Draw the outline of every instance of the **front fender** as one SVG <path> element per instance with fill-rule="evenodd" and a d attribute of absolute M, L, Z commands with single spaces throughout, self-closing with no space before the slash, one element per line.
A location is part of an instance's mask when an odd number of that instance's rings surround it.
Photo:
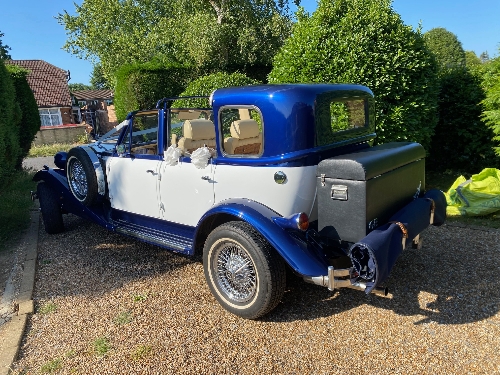
<path fill-rule="evenodd" d="M 60 206 L 63 211 L 68 212 L 92 221 L 108 229 L 113 230 L 113 226 L 106 218 L 102 205 L 97 205 L 90 207 L 85 206 L 73 196 L 69 188 L 68 182 L 64 170 L 47 168 L 40 170 L 34 175 L 33 180 L 37 182 L 43 181 L 54 191 L 55 191 L 60 200 Z"/>
<path fill-rule="evenodd" d="M 230 199 L 222 202 L 211 208 L 200 220 L 197 226 L 197 231 L 195 235 L 195 242 L 198 238 L 198 231 L 206 220 L 210 220 L 215 215 L 223 214 L 233 216 L 235 219 L 245 221 L 258 231 L 276 250 L 294 271 L 304 276 L 308 276 L 312 277 L 326 274 L 328 266 L 326 260 L 322 258 L 314 248 L 310 245 L 293 237 L 289 231 L 285 230 L 275 223 L 272 219 L 281 216 L 269 208 L 257 202 L 246 199 Z"/>

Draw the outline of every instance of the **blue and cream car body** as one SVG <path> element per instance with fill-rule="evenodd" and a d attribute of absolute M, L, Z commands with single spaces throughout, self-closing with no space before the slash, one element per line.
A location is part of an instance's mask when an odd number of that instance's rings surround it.
<path fill-rule="evenodd" d="M 56 155 L 57 168 L 40 170 L 34 178 L 39 182 L 38 194 L 46 230 L 55 233 L 63 230 L 62 213 L 72 213 L 89 219 L 107 228 L 186 255 L 203 254 L 205 276 L 214 295 L 224 308 L 245 318 L 258 318 L 275 307 L 284 292 L 286 267 L 307 281 L 333 289 L 345 287 L 384 293 L 383 283 L 408 238 L 418 244 L 420 232 L 430 224 L 439 225 L 444 220 L 441 193 L 431 191 L 425 196 L 424 149 L 416 143 L 394 143 L 371 147 L 375 134 L 373 93 L 367 88 L 359 85 L 308 84 L 250 86 L 218 89 L 206 101 L 206 107 L 176 108 L 176 98 L 159 100 L 157 109 L 130 113 L 124 122 L 94 143 Z"/>

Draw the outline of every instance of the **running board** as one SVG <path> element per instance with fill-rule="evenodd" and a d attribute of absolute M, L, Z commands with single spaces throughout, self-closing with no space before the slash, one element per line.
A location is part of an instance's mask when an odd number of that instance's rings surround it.
<path fill-rule="evenodd" d="M 189 232 L 181 233 L 185 231 L 176 231 L 176 233 L 167 231 L 169 226 L 166 222 L 165 226 L 167 230 L 163 231 L 143 226 L 118 219 L 119 220 L 113 220 L 113 224 L 115 227 L 116 232 L 124 234 L 155 245 L 188 255 L 193 255 L 193 239 L 189 237 Z"/>

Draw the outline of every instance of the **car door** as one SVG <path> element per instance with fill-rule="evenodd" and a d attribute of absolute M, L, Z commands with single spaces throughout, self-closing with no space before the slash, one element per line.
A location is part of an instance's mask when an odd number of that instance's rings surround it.
<path fill-rule="evenodd" d="M 158 189 L 161 176 L 159 171 L 161 158 L 158 154 L 158 111 L 148 111 L 135 114 L 120 144 L 117 145 L 117 153 L 108 159 L 106 168 L 110 203 L 113 209 L 155 218 L 160 218 L 160 211 L 158 195 Z"/>
<path fill-rule="evenodd" d="M 210 163 L 203 169 L 197 169 L 195 165 L 186 160 L 184 160 L 173 166 L 165 162 L 161 164 L 160 171 L 162 178 L 160 182 L 161 217 L 165 220 L 185 225 L 196 226 L 199 220 L 203 215 L 214 203 L 214 174 L 215 166 Z"/>
<path fill-rule="evenodd" d="M 173 165 L 168 160 L 161 163 L 159 171 L 162 177 L 159 185 L 161 218 L 168 221 L 185 225 L 196 226 L 199 220 L 214 204 L 214 174 L 215 168 L 210 159 L 204 168 L 197 168 L 191 161 L 188 152 L 181 156 L 179 161 Z M 199 118 L 207 120 L 210 114 L 202 110 L 170 109 L 166 118 L 168 132 L 183 137 L 185 121 Z M 215 139 L 215 129 L 212 121 L 204 123 L 208 126 L 212 126 L 211 131 L 202 131 L 202 133 L 212 133 Z"/>

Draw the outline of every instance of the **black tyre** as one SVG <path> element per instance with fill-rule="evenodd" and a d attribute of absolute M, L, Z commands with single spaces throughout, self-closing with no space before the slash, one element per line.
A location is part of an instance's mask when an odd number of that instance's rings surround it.
<path fill-rule="evenodd" d="M 75 198 L 85 205 L 90 206 L 95 203 L 98 195 L 98 190 L 97 179 L 94 167 L 87 153 L 82 149 L 77 147 L 70 150 L 67 157 L 67 161 L 66 170 L 69 187 Z"/>
<path fill-rule="evenodd" d="M 243 222 L 229 222 L 218 227 L 211 232 L 205 243 L 203 254 L 204 273 L 211 292 L 222 306 L 231 313 L 247 319 L 256 319 L 266 314 L 276 307 L 283 295 L 286 285 L 286 271 L 284 261 L 261 235 L 248 224 Z"/>
<path fill-rule="evenodd" d="M 62 214 L 58 197 L 55 191 L 48 186 L 45 182 L 40 182 L 37 186 L 37 195 L 39 200 L 45 231 L 50 234 L 55 234 L 64 231 L 64 227 L 63 223 Z"/>

